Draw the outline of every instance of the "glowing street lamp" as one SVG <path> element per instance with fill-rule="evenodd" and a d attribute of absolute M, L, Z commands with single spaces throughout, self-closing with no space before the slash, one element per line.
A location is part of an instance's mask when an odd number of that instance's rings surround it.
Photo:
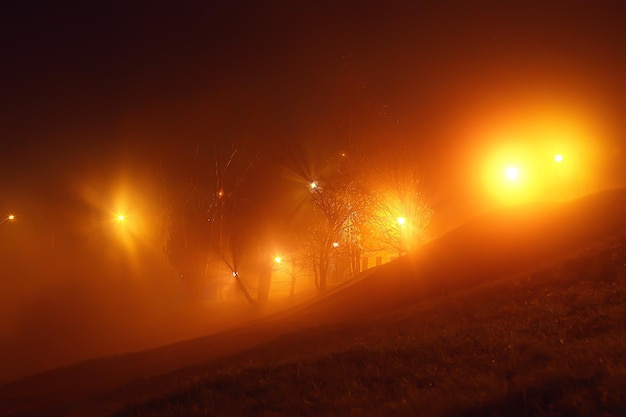
<path fill-rule="evenodd" d="M 280 264 L 282 260 L 283 259 L 279 256 L 276 256 L 274 259 L 275 263 Z"/>
<path fill-rule="evenodd" d="M 554 161 L 558 163 L 562 163 L 564 159 L 562 154 L 555 154 L 554 157 Z"/>
<path fill-rule="evenodd" d="M 332 244 L 333 248 L 337 248 L 339 247 L 339 243 L 337 242 L 333 242 Z"/>
<path fill-rule="evenodd" d="M 309 186 L 311 190 L 316 190 L 314 189 L 318 188 L 318 185 L 316 181 L 311 181 L 313 182 L 310 182 Z"/>
<path fill-rule="evenodd" d="M 1 221 L 0 224 L 2 224 L 9 221 L 13 221 L 15 219 L 15 215 L 11 214 L 9 214 L 6 218 Z"/>
<path fill-rule="evenodd" d="M 120 224 L 124 223 L 127 219 L 127 217 L 122 213 L 118 213 L 115 217 L 116 222 L 119 224 Z"/>
<path fill-rule="evenodd" d="M 520 175 L 519 167 L 518 169 L 516 166 L 510 166 L 506 168 L 504 173 L 507 179 L 511 181 L 517 181 Z"/>
<path fill-rule="evenodd" d="M 406 222 L 406 219 L 403 217 L 399 217 L 398 216 L 397 221 L 400 226 L 404 226 Z"/>

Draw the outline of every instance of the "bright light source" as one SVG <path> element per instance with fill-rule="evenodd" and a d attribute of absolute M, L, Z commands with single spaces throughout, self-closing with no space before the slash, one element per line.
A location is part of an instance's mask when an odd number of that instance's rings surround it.
<path fill-rule="evenodd" d="M 332 246 L 335 248 L 339 247 L 339 243 L 337 242 L 333 242 Z"/>
<path fill-rule="evenodd" d="M 237 278 L 238 276 L 238 272 L 234 271 L 232 273 L 233 277 Z"/>
<path fill-rule="evenodd" d="M 310 189 L 313 190 L 317 188 L 318 186 L 317 182 L 313 181 L 310 184 Z"/>
<path fill-rule="evenodd" d="M 4 224 L 6 222 L 12 221 L 16 218 L 15 217 L 13 214 L 9 214 L 7 217 L 0 221 L 0 224 Z"/>
<path fill-rule="evenodd" d="M 128 219 L 126 215 L 123 213 L 117 213 L 114 218 L 115 221 L 119 224 L 125 223 Z"/>
<path fill-rule="evenodd" d="M 561 154 L 558 154 L 554 155 L 554 161 L 558 163 L 561 163 L 563 160 L 563 156 Z"/>
<path fill-rule="evenodd" d="M 510 166 L 505 169 L 505 175 L 509 180 L 514 181 L 518 179 L 520 174 L 519 169 L 514 166 Z"/>
<path fill-rule="evenodd" d="M 402 226 L 405 225 L 406 219 L 403 217 L 398 217 L 397 220 L 398 224 Z"/>
<path fill-rule="evenodd" d="M 276 256 L 278 257 L 274 257 L 276 258 L 274 259 L 277 264 L 280 264 L 282 260 L 282 259 L 280 256 Z"/>

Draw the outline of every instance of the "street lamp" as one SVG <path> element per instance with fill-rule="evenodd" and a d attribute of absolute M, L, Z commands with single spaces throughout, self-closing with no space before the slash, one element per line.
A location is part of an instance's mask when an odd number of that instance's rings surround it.
<path fill-rule="evenodd" d="M 9 221 L 13 221 L 15 219 L 15 215 L 11 214 L 9 214 L 6 218 L 1 221 L 0 224 L 2 224 Z"/>
<path fill-rule="evenodd" d="M 519 169 L 515 166 L 508 166 L 505 170 L 505 175 L 508 180 L 512 181 L 516 181 L 519 177 L 520 173 Z"/>
<path fill-rule="evenodd" d="M 558 154 L 554 155 L 554 161 L 558 163 L 564 162 L 563 161 L 563 155 L 561 154 Z"/>
<path fill-rule="evenodd" d="M 404 226 L 406 222 L 406 219 L 403 217 L 399 217 L 398 216 L 397 221 L 400 226 Z"/>

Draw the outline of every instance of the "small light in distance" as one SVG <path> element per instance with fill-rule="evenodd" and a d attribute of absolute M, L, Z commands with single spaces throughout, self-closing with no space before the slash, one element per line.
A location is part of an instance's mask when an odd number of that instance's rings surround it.
<path fill-rule="evenodd" d="M 339 247 L 339 243 L 337 242 L 333 242 L 332 246 L 335 248 Z"/>
<path fill-rule="evenodd" d="M 274 261 L 278 264 L 280 264 L 282 260 L 283 259 L 279 256 L 276 256 L 274 259 Z"/>
<path fill-rule="evenodd" d="M 115 216 L 116 221 L 120 224 L 124 223 L 127 219 L 125 215 L 122 213 L 120 213 Z"/>
<path fill-rule="evenodd" d="M 554 155 L 554 161 L 558 163 L 562 163 L 563 161 L 563 155 L 561 154 L 558 154 Z"/>
<path fill-rule="evenodd" d="M 6 222 L 10 222 L 14 220 L 15 218 L 16 217 L 12 214 L 9 214 L 7 217 L 0 221 L 0 224 L 4 224 Z"/>
<path fill-rule="evenodd" d="M 237 278 L 238 276 L 238 272 L 234 271 L 233 270 L 232 274 L 234 278 Z"/>
<path fill-rule="evenodd" d="M 403 217 L 398 217 L 397 220 L 398 224 L 402 226 L 405 225 L 406 221 L 407 220 Z"/>
<path fill-rule="evenodd" d="M 311 190 L 315 190 L 318 186 L 317 182 L 313 181 L 309 183 L 311 184 L 309 185 Z"/>
<path fill-rule="evenodd" d="M 506 178 L 512 181 L 516 181 L 519 177 L 520 172 L 518 168 L 514 166 L 510 166 L 505 169 L 505 174 Z"/>

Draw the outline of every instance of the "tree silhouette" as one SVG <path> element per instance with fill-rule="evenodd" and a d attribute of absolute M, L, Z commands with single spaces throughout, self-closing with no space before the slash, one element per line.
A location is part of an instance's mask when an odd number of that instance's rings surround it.
<path fill-rule="evenodd" d="M 191 297 L 195 299 L 202 297 L 203 287 L 207 286 L 215 290 L 229 274 L 249 301 L 255 303 L 238 272 L 244 249 L 247 244 L 240 229 L 246 225 L 241 213 L 248 200 L 242 190 L 242 186 L 257 155 L 246 151 L 245 144 L 232 144 L 226 147 L 214 146 L 205 154 L 198 144 L 191 166 L 191 174 L 186 183 L 168 184 L 164 175 L 163 196 L 168 227 L 167 231 L 166 252 L 171 263 L 179 272 Z"/>

